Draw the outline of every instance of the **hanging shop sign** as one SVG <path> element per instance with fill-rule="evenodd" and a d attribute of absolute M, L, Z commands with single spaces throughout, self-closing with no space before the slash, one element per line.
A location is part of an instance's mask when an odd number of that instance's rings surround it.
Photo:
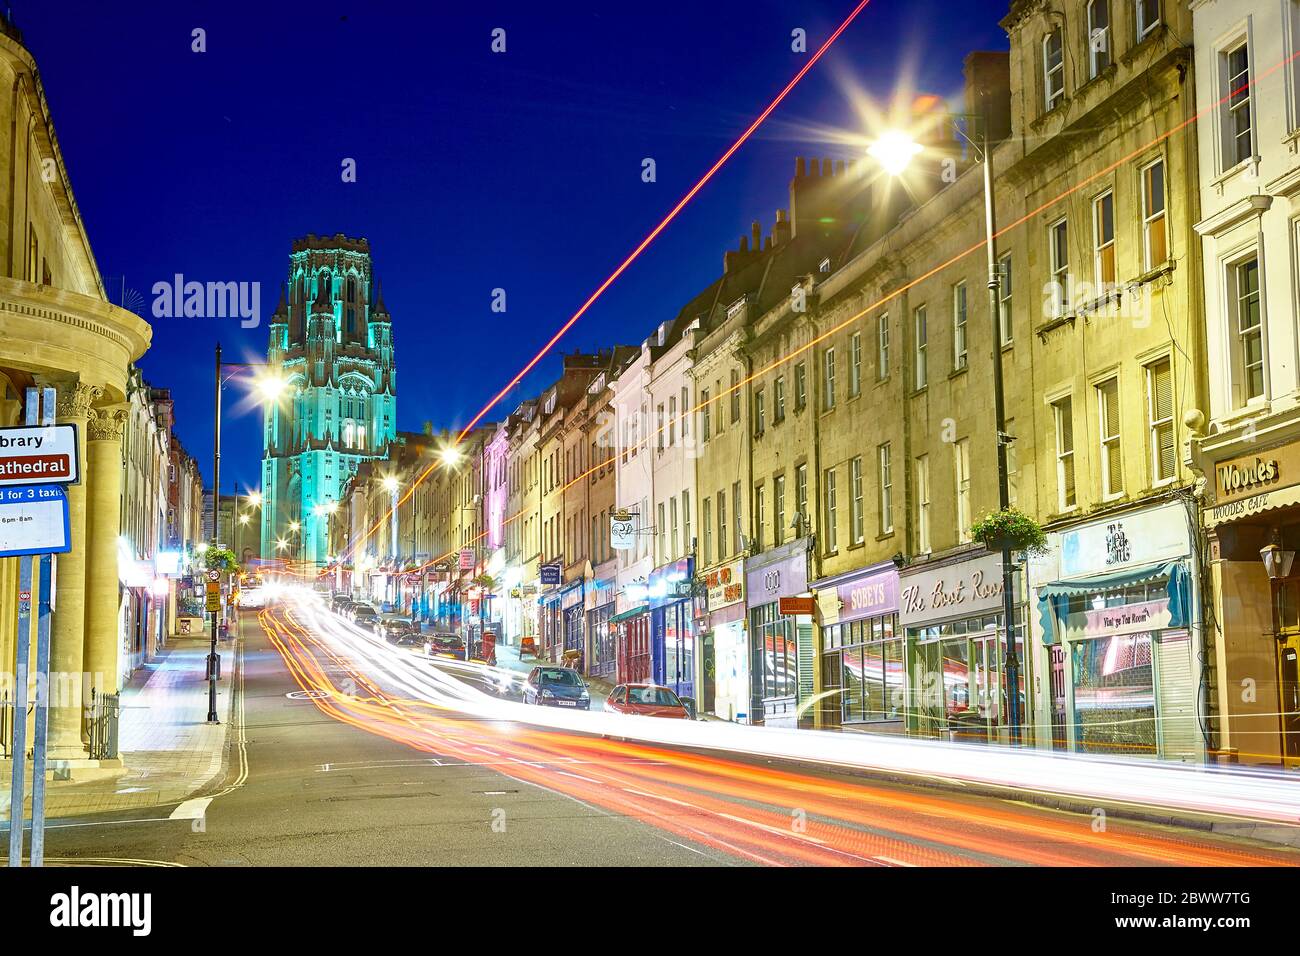
<path fill-rule="evenodd" d="M 636 543 L 636 516 L 623 512 L 616 512 L 610 516 L 610 540 L 612 549 L 618 551 L 634 550 Z"/>
<path fill-rule="evenodd" d="M 26 486 L 50 484 L 70 484 L 79 482 L 77 429 L 73 423 L 52 425 L 8 427 L 0 428 L 0 486 Z"/>
<path fill-rule="evenodd" d="M 783 616 L 810 616 L 814 614 L 816 603 L 816 599 L 812 597 L 793 597 L 787 596 L 778 598 L 778 613 Z"/>
<path fill-rule="evenodd" d="M 745 601 L 745 594 L 743 570 L 743 558 L 710 570 L 704 576 L 709 611 L 716 611 Z"/>
<path fill-rule="evenodd" d="M 994 554 L 910 575 L 900 579 L 899 618 L 902 625 L 917 625 L 932 621 L 998 612 L 1002 607 L 1002 572 L 1001 555 Z"/>
<path fill-rule="evenodd" d="M 1084 611 L 1085 620 L 1084 637 L 1094 637 L 1117 634 L 1141 633 L 1164 629 L 1170 625 L 1172 618 L 1169 598 L 1098 609 Z"/>
<path fill-rule="evenodd" d="M 53 553 L 65 553 L 71 551 L 68 503 L 64 489 L 57 486 L 40 486 L 36 487 L 0 487 L 0 556 L 14 556 Z"/>
<path fill-rule="evenodd" d="M 552 563 L 550 564 L 543 564 L 540 568 L 540 581 L 541 585 L 546 587 L 557 586 L 561 583 L 562 575 L 562 565 L 558 563 Z"/>
<path fill-rule="evenodd" d="M 459 553 L 459 570 L 472 570 L 475 566 L 475 552 L 471 549 L 462 549 Z"/>

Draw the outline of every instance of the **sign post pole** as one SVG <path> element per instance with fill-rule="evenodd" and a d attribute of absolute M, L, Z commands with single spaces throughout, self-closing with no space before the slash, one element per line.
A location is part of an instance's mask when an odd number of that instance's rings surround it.
<path fill-rule="evenodd" d="M 33 751 L 32 831 L 30 858 L 30 866 L 43 866 L 45 816 L 45 783 L 50 697 L 50 636 L 55 556 L 51 554 L 40 555 L 40 599 L 37 630 L 37 682 Z"/>
<path fill-rule="evenodd" d="M 16 647 L 15 690 L 13 728 L 13 759 L 11 769 L 9 854 L 8 867 L 22 867 L 25 817 L 25 789 L 28 676 L 31 606 L 32 557 L 26 556 L 20 559 L 19 580 L 19 608 Z M 29 417 L 34 410 L 29 408 Z"/>

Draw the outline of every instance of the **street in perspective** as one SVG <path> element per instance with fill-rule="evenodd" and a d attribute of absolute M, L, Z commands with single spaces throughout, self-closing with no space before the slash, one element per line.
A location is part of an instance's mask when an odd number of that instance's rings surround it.
<path fill-rule="evenodd" d="M 793 892 L 864 893 L 887 912 L 919 917 L 974 890 L 950 868 L 998 867 L 988 902 L 1013 908 L 1016 928 L 1112 937 L 1181 929 L 1220 939 L 1285 929 L 1289 867 L 1300 865 L 1300 565 L 1300 3 L 1257 0 L 853 0 L 692 4 L 227 4 L 44 0 L 0 12 L 0 434 L 0 914 L 35 934 L 181 939 L 236 910 L 268 939 L 295 938 L 300 908 L 386 914 L 364 931 L 404 938 L 447 904 L 464 917 L 500 904 L 590 932 L 614 889 L 647 916 L 672 878 L 702 939 L 733 933 L 687 901 Z"/>

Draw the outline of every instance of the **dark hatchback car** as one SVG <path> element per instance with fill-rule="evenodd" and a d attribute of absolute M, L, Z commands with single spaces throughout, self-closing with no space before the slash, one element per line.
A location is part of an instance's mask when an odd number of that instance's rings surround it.
<path fill-rule="evenodd" d="M 572 669 L 555 666 L 538 666 L 531 671 L 523 689 L 523 703 L 530 704 L 590 710 L 590 694 L 580 675 Z"/>
<path fill-rule="evenodd" d="M 435 632 L 424 636 L 428 649 L 428 653 L 433 656 L 462 660 L 466 660 L 466 646 L 463 638 L 458 634 L 450 632 Z"/>
<path fill-rule="evenodd" d="M 374 631 L 379 619 L 379 615 L 373 608 L 367 605 L 360 605 L 353 610 L 351 614 L 352 623 L 361 628 Z"/>

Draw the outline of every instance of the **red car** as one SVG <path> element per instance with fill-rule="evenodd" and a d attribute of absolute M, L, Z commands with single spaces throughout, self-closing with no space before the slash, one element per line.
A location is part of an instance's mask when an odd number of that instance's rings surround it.
<path fill-rule="evenodd" d="M 616 686 L 610 694 L 605 706 L 606 710 L 633 715 L 682 719 L 691 719 L 691 715 L 674 691 L 667 687 L 646 683 L 629 683 Z"/>

